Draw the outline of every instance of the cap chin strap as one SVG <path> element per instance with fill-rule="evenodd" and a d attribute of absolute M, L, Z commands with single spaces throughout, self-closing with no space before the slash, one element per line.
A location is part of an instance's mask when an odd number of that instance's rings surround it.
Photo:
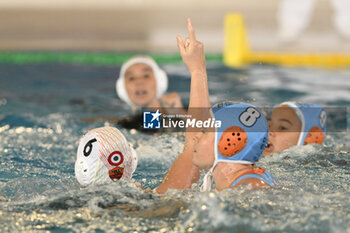
<path fill-rule="evenodd" d="M 214 162 L 212 166 L 209 170 L 205 175 L 203 179 L 203 183 L 200 188 L 201 193 L 202 192 L 207 191 L 211 191 L 211 188 L 213 181 L 212 173 L 214 169 L 217 164 L 217 151 L 215 147 L 214 150 Z M 215 135 L 214 146 L 217 145 L 217 130 L 215 127 Z M 212 108 L 210 110 L 210 114 L 213 119 L 214 119 L 214 114 Z"/>
<path fill-rule="evenodd" d="M 212 167 L 210 169 L 205 175 L 203 179 L 203 183 L 200 188 L 200 191 L 203 192 L 207 191 L 211 191 L 211 187 L 213 182 L 213 178 L 212 173 L 217 164 L 216 156 L 215 155 L 215 160 Z"/>

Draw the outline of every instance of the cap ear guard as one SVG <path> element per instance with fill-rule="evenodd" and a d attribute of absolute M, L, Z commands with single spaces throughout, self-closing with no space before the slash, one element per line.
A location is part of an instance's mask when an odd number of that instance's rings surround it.
<path fill-rule="evenodd" d="M 236 126 L 232 126 L 232 127 L 227 128 L 221 136 L 218 143 L 218 150 L 220 154 L 226 157 L 230 157 L 233 156 L 238 153 L 247 145 L 248 139 L 246 132 L 241 128 Z"/>
<path fill-rule="evenodd" d="M 125 81 L 124 77 L 120 77 L 117 79 L 116 86 L 116 90 L 118 97 L 128 104 L 128 105 L 132 106 L 133 104 L 129 98 L 125 87 Z"/>
<path fill-rule="evenodd" d="M 325 135 L 320 127 L 314 126 L 316 127 L 311 128 L 311 129 L 306 136 L 304 141 L 304 145 L 315 143 L 316 144 L 322 144 L 324 140 L 325 136 Z"/>
<path fill-rule="evenodd" d="M 165 71 L 158 67 L 158 69 L 155 74 L 157 82 L 157 98 L 160 98 L 166 91 L 168 87 L 168 79 L 167 75 Z"/>
<path fill-rule="evenodd" d="M 121 179 L 123 175 L 124 171 L 124 168 L 122 167 L 117 167 L 111 170 L 109 170 L 109 176 L 111 180 L 116 181 Z"/>

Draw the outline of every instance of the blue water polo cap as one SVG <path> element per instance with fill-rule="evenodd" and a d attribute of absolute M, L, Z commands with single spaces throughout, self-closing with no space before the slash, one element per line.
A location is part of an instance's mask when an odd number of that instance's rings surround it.
<path fill-rule="evenodd" d="M 201 191 L 210 191 L 213 177 L 211 176 L 214 169 L 219 162 L 229 163 L 252 164 L 259 160 L 260 157 L 266 146 L 268 139 L 268 125 L 265 117 L 255 106 L 247 104 L 229 102 L 225 101 L 217 104 L 212 107 L 212 112 L 215 118 L 215 121 L 221 121 L 221 126 L 215 129 L 215 159 L 212 166 L 203 178 L 203 183 L 201 187 Z"/>
<path fill-rule="evenodd" d="M 221 127 L 216 128 L 215 143 L 215 165 L 219 162 L 239 163 L 248 164 L 252 164 L 258 161 L 268 141 L 268 125 L 265 116 L 255 106 L 241 103 L 223 102 L 215 105 L 212 110 L 216 121 L 221 121 Z"/>
<path fill-rule="evenodd" d="M 302 104 L 292 101 L 287 102 L 283 102 L 278 106 L 287 106 L 293 109 L 298 117 L 301 123 L 301 129 L 297 145 L 300 146 L 313 143 L 322 144 L 325 138 L 326 134 L 326 126 L 327 116 L 326 112 L 320 105 L 314 104 L 311 105 L 307 104 Z"/>

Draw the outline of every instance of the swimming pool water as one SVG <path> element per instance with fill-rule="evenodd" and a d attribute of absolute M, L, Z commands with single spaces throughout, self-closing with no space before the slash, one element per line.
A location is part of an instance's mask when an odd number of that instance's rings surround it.
<path fill-rule="evenodd" d="M 0 64 L 0 232 L 350 232 L 350 143 L 349 126 L 346 132 L 330 132 L 324 145 L 310 145 L 300 148 L 294 147 L 263 159 L 257 164 L 265 168 L 279 180 L 280 186 L 275 188 L 256 190 L 241 188 L 220 192 L 200 193 L 198 186 L 194 185 L 193 189 L 181 191 L 172 190 L 165 195 L 146 194 L 133 184 L 120 183 L 108 186 L 102 185 L 80 190 L 74 178 L 74 162 L 79 139 L 87 130 L 110 124 L 106 122 L 86 123 L 79 120 L 83 117 L 106 116 L 114 115 L 123 116 L 130 114 L 128 108 L 116 98 L 115 81 L 120 67 L 51 63 L 47 64 Z M 227 68 L 217 63 L 208 63 L 209 85 L 212 103 L 223 100 L 238 100 L 261 106 L 272 106 L 286 100 L 293 100 L 332 106 L 348 107 L 350 102 L 350 70 L 322 70 L 256 65 L 240 71 Z M 183 149 L 184 133 L 167 133 L 151 135 L 120 128 L 139 154 L 139 163 L 133 178 L 147 188 L 154 188 L 159 184 L 174 160 Z M 189 74 L 183 64 L 172 63 L 163 66 L 170 78 L 169 91 L 178 91 L 185 103 L 189 100 Z"/>

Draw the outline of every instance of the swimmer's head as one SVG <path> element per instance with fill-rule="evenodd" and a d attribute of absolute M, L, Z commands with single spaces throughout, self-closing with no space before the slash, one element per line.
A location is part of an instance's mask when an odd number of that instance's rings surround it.
<path fill-rule="evenodd" d="M 269 155 L 283 150 L 295 145 L 300 146 L 313 143 L 322 144 L 326 134 L 326 112 L 320 105 L 311 105 L 301 104 L 294 102 L 284 102 L 277 106 L 273 111 L 269 119 L 269 130 L 270 132 L 268 144 L 264 152 L 264 155 Z"/>
<path fill-rule="evenodd" d="M 132 178 L 132 175 L 136 168 L 137 164 L 137 158 L 136 153 L 129 144 L 121 132 L 117 129 L 113 127 L 103 127 L 101 128 L 97 128 L 90 131 L 81 138 L 80 141 L 77 152 L 77 159 L 75 163 L 75 175 L 80 185 L 83 187 L 93 184 L 99 184 L 119 181 L 120 179 L 124 179 L 128 180 Z"/>
<path fill-rule="evenodd" d="M 198 137 L 198 142 L 195 143 L 193 160 L 194 164 L 203 169 L 212 169 L 220 162 L 231 163 L 252 164 L 259 160 L 268 140 L 268 129 L 267 122 L 263 114 L 254 106 L 247 104 L 235 104 L 227 102 L 216 104 L 212 109 L 216 121 L 221 121 L 221 127 L 215 129 L 215 133 L 210 132 L 204 133 Z"/>
<path fill-rule="evenodd" d="M 264 150 L 268 140 L 268 126 L 265 117 L 255 106 L 247 104 L 236 104 L 228 102 L 224 102 L 216 105 L 212 108 L 213 113 L 216 121 L 221 121 L 221 128 L 216 128 L 216 132 L 211 134 L 214 136 L 213 142 L 214 148 L 212 148 L 213 154 L 211 161 L 211 164 L 200 168 L 208 168 L 210 169 L 204 179 L 202 190 L 209 190 L 212 182 L 210 181 L 211 174 L 218 163 L 253 164 L 258 161 Z"/>
<path fill-rule="evenodd" d="M 116 90 L 119 97 L 121 99 L 127 103 L 131 106 L 146 106 L 152 103 L 155 99 L 159 98 L 164 94 L 167 89 L 168 85 L 168 81 L 166 73 L 162 70 L 152 58 L 147 56 L 135 56 L 123 64 L 121 68 L 120 75 L 116 83 Z"/>

